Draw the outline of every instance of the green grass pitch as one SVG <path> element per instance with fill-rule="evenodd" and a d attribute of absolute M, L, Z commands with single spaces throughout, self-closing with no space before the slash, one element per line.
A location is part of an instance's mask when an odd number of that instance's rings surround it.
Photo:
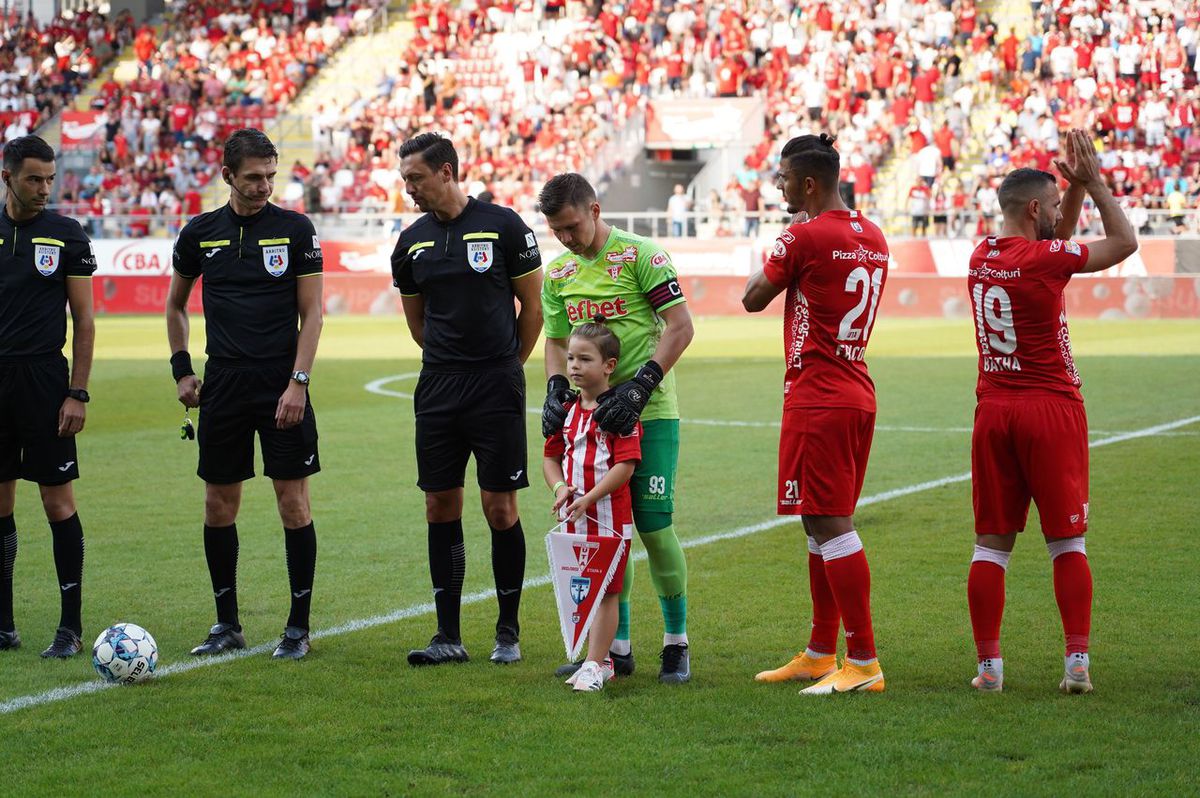
<path fill-rule="evenodd" d="M 88 656 L 47 663 L 36 654 L 52 637 L 58 607 L 49 534 L 33 485 L 19 487 L 15 616 L 26 645 L 0 655 L 0 752 L 7 795 L 59 793 L 425 795 L 463 794 L 818 795 L 854 794 L 1121 795 L 1194 793 L 1200 745 L 1200 692 L 1196 678 L 1200 498 L 1200 322 L 1072 323 L 1093 435 L 1089 553 L 1095 574 L 1092 696 L 1060 696 L 1061 636 L 1046 551 L 1036 531 L 1020 539 L 1009 573 L 1004 638 L 1006 693 L 979 696 L 966 685 L 975 668 L 964 586 L 972 544 L 969 481 L 969 442 L 975 372 L 970 322 L 880 320 L 868 355 L 881 407 L 863 505 L 855 517 L 871 562 L 876 633 L 888 687 L 885 694 L 809 699 L 794 685 L 755 685 L 754 672 L 783 662 L 807 641 L 809 605 L 803 536 L 797 523 L 772 523 L 782 364 L 779 320 L 772 318 L 699 320 L 697 341 L 678 368 L 684 422 L 676 526 L 688 546 L 694 682 L 674 688 L 656 683 L 661 621 L 644 562 L 637 565 L 633 628 L 637 672 L 598 695 L 575 695 L 551 675 L 564 654 L 548 587 L 528 588 L 523 605 L 523 663 L 502 669 L 488 663 L 495 599 L 480 595 L 464 609 L 464 641 L 474 660 L 465 666 L 413 671 L 403 656 L 433 633 L 421 494 L 415 488 L 411 401 L 412 378 L 392 380 L 372 394 L 366 384 L 418 370 L 417 354 L 400 319 L 329 318 L 312 384 L 325 470 L 311 484 L 320 548 L 313 608 L 314 652 L 301 663 L 276 663 L 264 652 L 196 666 L 186 651 L 204 637 L 213 612 L 201 540 L 202 485 L 195 476 L 195 444 L 182 442 L 161 319 L 102 318 L 77 495 L 88 541 L 83 599 L 86 645 L 110 622 L 135 621 L 157 636 L 162 675 L 144 686 L 99 689 Z M 287 582 L 281 530 L 269 485 L 261 477 L 247 484 L 241 513 L 240 604 L 250 646 L 271 646 L 287 616 Z M 548 493 L 539 483 L 520 496 L 532 579 L 547 573 L 541 537 L 551 524 Z M 468 592 L 486 592 L 491 582 L 486 529 L 471 488 L 467 489 Z M 528 367 L 531 405 L 541 402 L 540 352 Z M 531 413 L 530 442 L 541 440 Z"/>

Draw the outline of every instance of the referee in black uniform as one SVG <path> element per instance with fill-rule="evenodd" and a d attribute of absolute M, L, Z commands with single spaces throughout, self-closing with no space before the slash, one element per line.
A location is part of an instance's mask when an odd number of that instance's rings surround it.
<path fill-rule="evenodd" d="M 409 195 L 425 215 L 401 233 L 392 257 L 392 271 L 411 334 L 423 351 L 422 370 L 415 394 L 418 485 L 425 493 L 429 554 L 438 629 L 430 644 L 407 655 L 411 665 L 432 665 L 469 659 L 460 637 L 460 603 L 466 563 L 462 523 L 464 475 L 468 458 L 474 454 L 485 519 L 491 529 L 493 571 L 499 606 L 493 663 L 520 661 L 518 614 L 525 567 L 525 546 L 515 490 L 528 486 L 524 363 L 538 339 L 541 322 L 541 258 L 534 235 L 514 211 L 466 197 L 458 183 L 458 157 L 450 140 L 427 132 L 405 142 L 400 149 L 401 171 Z"/>
<path fill-rule="evenodd" d="M 204 542 L 218 618 L 205 641 L 191 651 L 198 656 L 246 647 L 238 617 L 236 576 L 238 549 L 236 522 L 244 481 L 254 476 L 254 434 L 259 436 L 266 476 L 272 479 L 283 526 L 292 608 L 274 657 L 299 660 L 309 651 L 309 614 L 316 556 L 316 536 L 311 515 L 307 478 L 320 470 L 315 416 L 308 395 L 309 378 L 322 326 L 322 253 L 314 227 L 306 216 L 270 204 L 279 156 L 270 139 L 259 130 L 241 129 L 226 140 L 221 175 L 232 191 L 225 207 L 195 217 L 182 229 L 176 242 L 166 316 L 172 368 L 180 401 L 187 407 L 200 407 L 198 475 L 206 482 Z M 207 338 L 204 389 L 193 371 L 188 350 L 188 299 L 196 279 L 202 277 Z"/>
<path fill-rule="evenodd" d="M 0 550 L 0 651 L 20 647 L 13 614 L 13 569 L 17 551 L 17 530 L 13 519 L 17 478 L 38 482 L 44 510 L 52 531 L 54 559 L 60 588 L 61 616 L 56 635 L 41 657 L 67 658 L 81 651 L 81 587 L 84 553 L 83 531 L 75 506 L 72 483 L 79 475 L 74 435 L 83 429 L 95 335 L 91 276 L 97 268 L 90 241 L 77 221 L 46 210 L 56 172 L 53 148 L 36 135 L 12 139 L 4 146 L 2 179 L 8 191 L 0 221 Z M 62 354 L 66 341 L 66 307 L 70 307 L 73 335 L 72 369 Z"/>

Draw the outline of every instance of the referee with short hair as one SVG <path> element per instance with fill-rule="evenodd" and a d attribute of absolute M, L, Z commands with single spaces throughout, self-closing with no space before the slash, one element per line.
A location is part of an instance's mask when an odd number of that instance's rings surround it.
<path fill-rule="evenodd" d="M 97 268 L 90 241 L 77 221 L 46 210 L 56 173 L 55 152 L 43 139 L 31 135 L 12 139 L 3 148 L 2 178 L 8 192 L 0 219 L 0 651 L 20 647 L 13 611 L 13 569 L 17 551 L 17 532 L 14 519 L 16 480 L 21 478 L 38 483 L 43 507 L 52 532 L 54 560 L 60 589 L 61 617 L 53 642 L 40 656 L 47 658 L 67 658 L 82 650 L 81 589 L 84 553 L 83 531 L 75 506 L 72 483 L 79 475 L 74 435 L 83 430 L 95 336 L 91 276 Z M 73 340 L 71 369 L 62 353 L 66 340 L 66 311 L 70 307 Z"/>
<path fill-rule="evenodd" d="M 191 651 L 195 655 L 209 655 L 246 647 L 238 615 L 236 576 L 238 549 L 236 521 L 244 482 L 254 476 L 254 435 L 259 434 L 265 474 L 272 479 L 283 526 L 292 606 L 275 658 L 300 659 L 309 651 L 310 606 L 316 558 L 316 536 L 310 509 L 308 477 L 320 470 L 315 416 L 307 392 L 322 325 L 323 256 L 312 222 L 305 216 L 270 204 L 278 163 L 277 149 L 262 131 L 241 128 L 226 141 L 221 173 L 230 190 L 229 202 L 220 209 L 194 217 L 179 234 L 174 251 L 174 267 L 166 309 L 167 330 L 179 400 L 187 407 L 200 407 L 198 475 L 206 482 L 204 544 L 218 618 L 205 641 Z M 196 279 L 202 277 L 208 353 L 203 390 L 190 364 L 187 303 Z"/>
<path fill-rule="evenodd" d="M 541 259 L 534 234 L 513 210 L 467 197 L 458 184 L 458 157 L 450 139 L 426 132 L 406 141 L 401 148 L 401 172 L 408 193 L 424 215 L 401 233 L 392 257 L 392 270 L 410 332 L 423 351 L 421 375 L 414 395 L 418 485 L 425 493 L 430 568 L 439 629 L 427 647 L 409 652 L 410 665 L 434 665 L 468 660 L 460 635 L 460 603 L 466 563 L 462 523 L 465 469 L 469 457 L 474 455 L 484 514 L 491 531 L 493 572 L 499 605 L 493 663 L 520 661 L 518 614 L 525 567 L 525 541 L 518 513 L 516 490 L 528 486 L 524 363 L 535 345 L 541 329 Z"/>

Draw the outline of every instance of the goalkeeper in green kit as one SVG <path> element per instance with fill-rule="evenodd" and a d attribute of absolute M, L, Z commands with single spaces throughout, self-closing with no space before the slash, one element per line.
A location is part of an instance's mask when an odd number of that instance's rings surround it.
<path fill-rule="evenodd" d="M 539 194 L 539 206 L 552 232 L 567 251 L 547 265 L 542 291 L 548 387 L 542 418 L 542 434 L 548 438 L 561 430 L 570 404 L 576 397 L 567 378 L 567 341 L 572 329 L 601 315 L 620 341 L 622 357 L 612 378 L 614 387 L 600 397 L 594 418 L 602 431 L 626 435 L 640 420 L 643 427 L 642 458 L 630 482 L 634 523 L 648 555 L 652 581 L 660 600 L 665 626 L 659 681 L 679 684 L 691 678 L 687 631 L 687 569 L 684 555 L 673 526 L 674 490 L 679 448 L 679 408 L 672 368 L 693 338 L 692 321 L 669 254 L 652 241 L 611 226 L 600 218 L 601 211 L 594 188 L 580 174 L 566 173 L 550 179 Z M 617 675 L 630 675 L 634 668 L 629 631 L 629 599 L 634 579 L 631 557 L 619 606 L 619 623 L 611 655 Z M 580 664 L 570 663 L 558 669 L 559 676 L 570 675 Z"/>

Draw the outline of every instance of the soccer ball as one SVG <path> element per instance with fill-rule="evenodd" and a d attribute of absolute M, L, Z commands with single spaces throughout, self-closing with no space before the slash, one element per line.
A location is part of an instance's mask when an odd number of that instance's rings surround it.
<path fill-rule="evenodd" d="M 93 667 L 106 682 L 131 684 L 145 680 L 153 674 L 157 665 L 158 649 L 155 640 L 144 628 L 132 623 L 118 623 L 103 631 L 96 640 L 93 649 Z"/>

